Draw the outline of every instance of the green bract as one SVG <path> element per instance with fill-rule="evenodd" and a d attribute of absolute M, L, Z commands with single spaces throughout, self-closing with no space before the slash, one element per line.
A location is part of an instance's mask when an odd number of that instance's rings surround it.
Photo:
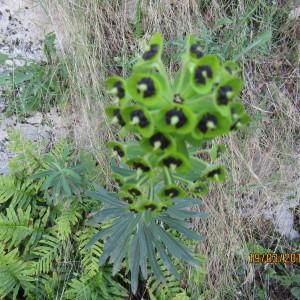
<path fill-rule="evenodd" d="M 129 79 L 113 76 L 106 81 L 108 92 L 114 95 L 117 101 L 106 109 L 107 114 L 114 123 L 122 127 L 119 137 L 134 137 L 135 141 L 108 142 L 109 148 L 122 159 L 112 162 L 113 178 L 119 185 L 118 194 L 110 193 L 99 187 L 96 192 L 89 192 L 88 195 L 102 202 L 103 206 L 91 221 L 92 224 L 106 223 L 102 230 L 91 240 L 90 245 L 99 240 L 105 241 L 104 251 L 100 259 L 101 265 L 108 261 L 113 264 L 114 275 L 121 267 L 129 266 L 133 293 L 137 292 L 140 272 L 144 279 L 148 277 L 149 265 L 157 278 L 163 282 L 164 279 L 157 260 L 161 261 L 176 278 L 180 278 L 173 264 L 173 258 L 181 259 L 193 265 L 197 263 L 191 254 L 190 250 L 180 243 L 171 233 L 176 231 L 190 239 L 201 240 L 201 236 L 189 229 L 189 220 L 193 217 L 203 217 L 203 213 L 184 209 L 190 206 L 202 203 L 195 197 L 207 195 L 210 183 L 225 181 L 225 168 L 218 163 L 219 156 L 225 151 L 225 145 L 213 145 L 213 139 L 222 136 L 247 125 L 249 118 L 242 103 L 238 101 L 243 82 L 239 77 L 239 69 L 236 63 L 232 61 L 223 62 L 215 55 L 203 53 L 201 45 L 195 37 L 188 35 L 186 43 L 186 50 L 183 56 L 182 65 L 175 77 L 174 81 L 169 79 L 161 60 L 163 46 L 161 33 L 155 33 L 150 40 L 149 45 L 135 65 Z"/>
<path fill-rule="evenodd" d="M 106 87 L 109 92 L 110 93 L 114 96 L 117 101 L 121 105 L 125 104 L 128 99 L 128 94 L 126 86 L 126 81 L 120 77 L 118 76 L 110 76 L 106 81 Z"/>

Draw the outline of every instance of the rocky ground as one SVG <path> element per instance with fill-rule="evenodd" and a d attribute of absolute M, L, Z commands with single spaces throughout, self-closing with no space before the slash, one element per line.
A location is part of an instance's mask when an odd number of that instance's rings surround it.
<path fill-rule="evenodd" d="M 44 59 L 43 48 L 43 42 L 45 35 L 49 32 L 53 31 L 50 21 L 37 1 L 27 0 L 0 0 L 0 52 L 8 55 L 4 64 L 0 65 L 0 74 L 11 71 L 16 66 L 22 65 L 27 61 L 41 61 Z M 16 116 L 9 117 L 5 116 L 6 100 L 0 93 L 0 174 L 8 174 L 8 160 L 13 154 L 7 148 L 9 141 L 8 136 L 9 132 L 17 129 L 21 131 L 25 137 L 33 141 L 41 139 L 46 139 L 50 142 L 68 134 L 62 119 L 54 107 L 49 113 L 43 113 L 38 112 L 20 121 Z"/>

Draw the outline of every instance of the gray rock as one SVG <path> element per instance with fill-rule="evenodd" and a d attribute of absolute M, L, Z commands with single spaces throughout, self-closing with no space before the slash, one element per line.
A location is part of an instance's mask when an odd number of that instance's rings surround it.
<path fill-rule="evenodd" d="M 0 174 L 4 175 L 8 175 L 9 173 L 9 169 L 8 164 L 9 156 L 8 154 L 4 152 L 0 152 Z"/>
<path fill-rule="evenodd" d="M 15 128 L 20 130 L 24 137 L 32 141 L 36 141 L 42 139 L 48 139 L 49 137 L 49 133 L 41 126 L 34 126 L 30 124 L 17 124 Z"/>
<path fill-rule="evenodd" d="M 41 124 L 43 120 L 43 116 L 42 113 L 38 112 L 36 114 L 31 117 L 27 118 L 26 117 L 26 122 L 29 124 Z"/>

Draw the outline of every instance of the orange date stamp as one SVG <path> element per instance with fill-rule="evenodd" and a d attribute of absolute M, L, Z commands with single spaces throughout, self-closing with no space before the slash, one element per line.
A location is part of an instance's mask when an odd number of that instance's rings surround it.
<path fill-rule="evenodd" d="M 249 256 L 249 262 L 251 263 L 264 264 L 277 264 L 281 263 L 288 264 L 300 264 L 300 253 L 250 253 Z"/>

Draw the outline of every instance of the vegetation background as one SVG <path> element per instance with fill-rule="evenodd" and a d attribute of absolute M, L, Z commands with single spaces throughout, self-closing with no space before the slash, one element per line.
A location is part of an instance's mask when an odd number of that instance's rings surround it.
<path fill-rule="evenodd" d="M 106 142 L 116 134 L 109 124 L 103 109 L 110 101 L 104 89 L 104 80 L 110 73 L 128 77 L 131 67 L 146 41 L 155 31 L 161 31 L 166 41 L 164 59 L 171 76 L 178 68 L 178 63 L 186 33 L 192 33 L 199 37 L 205 53 L 219 54 L 221 58 L 237 60 L 242 69 L 245 85 L 241 97 L 252 120 L 249 128 L 221 140 L 227 144 L 227 150 L 222 160 L 228 171 L 229 176 L 225 184 L 213 186 L 208 196 L 203 197 L 205 210 L 210 216 L 204 221 L 195 222 L 193 226 L 207 238 L 197 246 L 197 251 L 207 258 L 205 269 L 205 279 L 199 274 L 192 281 L 193 273 L 190 269 L 180 287 L 185 288 L 191 281 L 201 292 L 204 299 L 300 299 L 300 265 L 253 265 L 248 262 L 248 252 L 300 252 L 299 238 L 292 241 L 288 233 L 281 230 L 280 211 L 289 210 L 293 217 L 292 229 L 299 233 L 300 206 L 299 199 L 300 118 L 299 69 L 300 37 L 300 7 L 298 2 L 281 0 L 184 0 L 180 1 L 134 0 L 79 0 L 73 1 L 41 0 L 42 5 L 56 28 L 61 58 L 65 64 L 68 87 L 61 110 L 67 121 L 72 113 L 71 130 L 72 140 L 76 149 L 86 150 L 95 157 L 99 174 L 96 178 L 104 185 L 112 187 L 110 172 L 109 155 L 106 149 Z M 62 288 L 52 299 L 62 299 L 64 292 Z M 67 260 L 72 264 L 72 255 Z M 60 251 L 60 256 L 64 257 L 65 253 Z"/>

